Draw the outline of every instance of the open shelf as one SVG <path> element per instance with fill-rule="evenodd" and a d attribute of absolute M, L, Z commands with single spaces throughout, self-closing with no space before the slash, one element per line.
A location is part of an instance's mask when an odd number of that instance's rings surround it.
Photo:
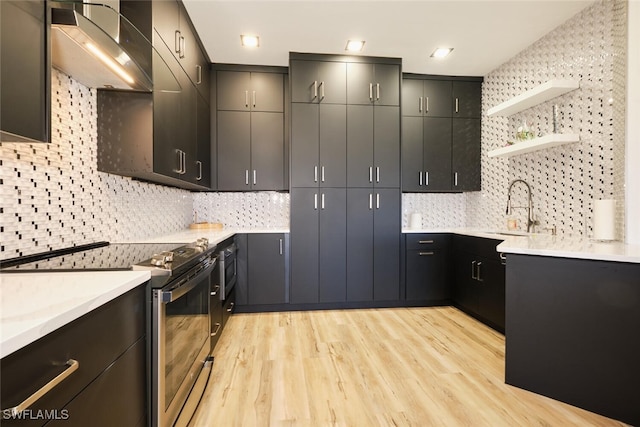
<path fill-rule="evenodd" d="M 488 157 L 509 157 L 513 156 L 550 148 L 566 144 L 578 142 L 580 139 L 578 134 L 550 134 L 542 137 L 536 138 L 530 140 L 519 142 L 513 145 L 493 150 L 488 153 Z"/>
<path fill-rule="evenodd" d="M 559 96 L 579 88 L 579 81 L 571 80 L 554 79 L 549 81 L 498 105 L 489 109 L 486 116 L 509 116 Z"/>

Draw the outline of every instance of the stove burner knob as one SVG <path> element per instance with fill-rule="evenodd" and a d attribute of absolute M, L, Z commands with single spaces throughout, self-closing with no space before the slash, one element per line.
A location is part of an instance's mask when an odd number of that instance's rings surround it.
<path fill-rule="evenodd" d="M 167 251 L 158 254 L 154 254 L 151 259 L 150 263 L 155 266 L 166 266 L 164 265 L 173 261 L 173 252 Z"/>
<path fill-rule="evenodd" d="M 196 242 L 196 246 L 201 248 L 204 249 L 208 248 L 209 242 L 207 238 L 198 238 Z"/>

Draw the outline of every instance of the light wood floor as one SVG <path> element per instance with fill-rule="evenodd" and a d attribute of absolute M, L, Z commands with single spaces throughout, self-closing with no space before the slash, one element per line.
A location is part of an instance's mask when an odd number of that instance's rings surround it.
<path fill-rule="evenodd" d="M 620 426 L 625 424 L 504 384 L 504 337 L 452 307 L 414 308 L 239 314 L 233 316 L 214 352 L 215 363 L 206 392 L 191 425 L 200 426 L 511 426 Z"/>

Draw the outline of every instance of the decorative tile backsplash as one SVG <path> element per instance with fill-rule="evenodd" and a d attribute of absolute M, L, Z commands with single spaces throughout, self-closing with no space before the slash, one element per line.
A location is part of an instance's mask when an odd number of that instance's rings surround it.
<path fill-rule="evenodd" d="M 251 193 L 194 193 L 193 208 L 199 222 L 220 222 L 227 228 L 289 228 L 289 193 L 271 192 L 253 192 Z"/>
<path fill-rule="evenodd" d="M 103 240 L 112 241 L 148 237 L 180 230 L 188 226 L 192 218 L 192 194 L 187 191 L 137 181 L 96 171 L 96 91 L 87 88 L 60 72 L 52 69 L 52 142 L 48 144 L 0 143 L 0 195 L 2 202 L 0 209 L 0 259 L 4 259 Z"/>

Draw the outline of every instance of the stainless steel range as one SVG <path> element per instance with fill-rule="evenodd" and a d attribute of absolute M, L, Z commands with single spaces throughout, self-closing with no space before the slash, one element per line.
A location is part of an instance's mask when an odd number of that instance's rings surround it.
<path fill-rule="evenodd" d="M 212 275 L 217 263 L 216 245 L 212 245 L 204 238 L 190 244 L 179 246 L 170 243 L 150 244 L 111 244 L 103 242 L 2 261 L 0 266 L 3 272 L 63 271 L 138 270 L 149 270 L 152 276 L 147 287 L 147 327 L 148 357 L 151 375 L 149 381 L 150 409 L 149 420 L 151 426 L 186 425 L 191 418 L 204 391 L 210 372 L 213 360 L 210 356 L 210 298 Z"/>

